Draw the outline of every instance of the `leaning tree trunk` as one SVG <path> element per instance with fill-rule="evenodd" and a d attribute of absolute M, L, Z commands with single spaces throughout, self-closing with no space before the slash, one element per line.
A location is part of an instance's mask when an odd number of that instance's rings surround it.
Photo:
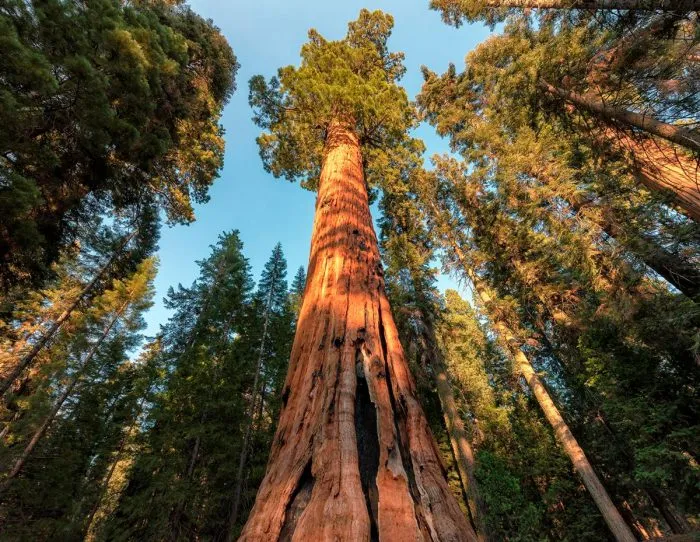
<path fill-rule="evenodd" d="M 627 249 L 638 258 L 648 267 L 685 295 L 691 299 L 697 299 L 700 295 L 700 270 L 692 263 L 665 248 L 649 234 L 645 232 L 635 232 L 628 234 L 625 230 L 623 222 L 614 209 L 593 202 L 593 207 L 601 210 L 599 221 L 595 219 L 595 223 L 605 235 L 615 240 Z M 580 213 L 584 204 L 575 198 L 566 198 L 574 213 Z"/>
<path fill-rule="evenodd" d="M 556 438 L 574 466 L 616 540 L 620 542 L 636 542 L 635 537 L 612 501 L 582 449 L 571 432 L 553 401 L 525 355 L 520 349 L 515 336 L 503 321 L 495 318 L 492 323 L 499 338 L 513 356 L 516 368 L 526 380 L 546 418 L 554 430 Z M 429 204 L 431 217 L 445 237 L 459 264 L 485 306 L 489 305 L 492 301 L 491 295 L 474 271 L 465 255 L 455 239 L 451 237 L 449 228 L 445 228 L 440 211 L 434 203 Z"/>
<path fill-rule="evenodd" d="M 436 359 L 433 364 L 434 375 L 437 391 L 459 474 L 466 495 L 469 512 L 476 527 L 478 539 L 482 541 L 487 540 L 487 532 L 485 520 L 484 504 L 479 495 L 475 474 L 475 462 L 474 455 L 466 428 L 457 408 L 452 388 L 444 362 L 440 359 Z"/>
<path fill-rule="evenodd" d="M 34 449 L 38 443 L 45 434 L 63 405 L 73 391 L 76 385 L 85 372 L 95 354 L 110 332 L 113 327 L 128 305 L 128 300 L 114 314 L 102 331 L 100 337 L 90 349 L 80 367 L 73 376 L 70 382 L 61 394 L 54 404 L 51 410 L 40 426 L 35 432 L 20 456 L 16 461 L 4 480 L 0 486 L 0 495 L 8 487 L 10 483 L 19 473 Z"/>
<path fill-rule="evenodd" d="M 689 149 L 695 152 L 700 152 L 700 134 L 682 127 L 658 121 L 650 115 L 639 113 L 604 103 L 603 101 L 590 95 L 584 95 L 554 86 L 546 81 L 540 79 L 539 86 L 551 95 L 556 96 L 577 107 L 588 111 L 606 122 L 614 122 L 638 129 Z"/>
<path fill-rule="evenodd" d="M 502 321 L 496 320 L 492 323 L 500 339 L 506 346 L 513 357 L 517 369 L 523 377 L 532 391 L 543 413 L 553 429 L 559 443 L 571 461 L 576 471 L 579 475 L 616 540 L 622 542 L 635 542 L 636 538 L 609 496 L 581 447 L 572 433 L 539 377 L 534 370 L 527 357 L 521 350 L 513 333 Z M 466 272 L 472 282 L 477 293 L 486 306 L 491 302 L 491 297 L 471 268 L 465 267 Z"/>
<path fill-rule="evenodd" d="M 51 325 L 48 330 L 44 333 L 27 354 L 23 356 L 5 380 L 0 385 L 0 397 L 4 396 L 12 384 L 21 374 L 25 369 L 31 365 L 38 354 L 54 336 L 65 322 L 81 302 L 93 289 L 97 283 L 111 266 L 118 255 L 135 236 L 138 230 L 134 230 L 121 244 L 119 248 L 112 254 L 108 260 L 99 270 L 90 282 L 84 287 L 76 298 L 71 303 Z"/>
<path fill-rule="evenodd" d="M 283 393 L 283 406 L 266 474 L 240 541 L 370 541 L 474 541 L 476 536 L 447 485 L 438 450 L 416 396 L 416 390 L 398 336 L 385 291 L 378 246 L 371 219 L 359 141 L 349 124 L 336 121 L 329 126 L 316 206 L 306 289 Z"/>

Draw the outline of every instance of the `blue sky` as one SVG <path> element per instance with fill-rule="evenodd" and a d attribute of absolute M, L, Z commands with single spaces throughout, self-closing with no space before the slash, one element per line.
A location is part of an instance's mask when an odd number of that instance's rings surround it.
<path fill-rule="evenodd" d="M 188 226 L 164 227 L 159 245 L 160 269 L 156 282 L 156 303 L 147 316 L 147 334 L 154 335 L 169 316 L 161 301 L 169 286 L 188 285 L 197 277 L 196 260 L 204 259 L 221 231 L 239 229 L 256 280 L 275 243 L 281 242 L 287 259 L 290 278 L 300 265 L 306 266 L 309 250 L 315 195 L 292 183 L 274 178 L 263 170 L 255 140 L 260 131 L 251 120 L 251 111 L 248 105 L 248 81 L 253 75 L 262 74 L 268 79 L 281 66 L 298 63 L 300 48 L 307 39 L 308 28 L 315 28 L 328 39 L 338 39 L 345 35 L 348 22 L 356 18 L 361 8 L 380 9 L 394 16 L 395 26 L 390 42 L 391 50 L 405 52 L 407 72 L 402 82 L 411 98 L 416 97 L 422 82 L 420 67 L 424 65 L 439 73 L 443 73 L 451 62 L 462 68 L 465 54 L 489 35 L 489 29 L 481 25 L 470 25 L 455 29 L 442 23 L 439 13 L 428 9 L 428 0 L 325 1 L 321 0 L 259 0 L 253 2 L 210 0 L 191 0 L 190 4 L 197 13 L 213 20 L 229 41 L 241 66 L 237 75 L 237 90 L 224 112 L 222 121 L 226 131 L 226 151 L 224 168 L 210 192 L 211 201 L 196 208 L 196 222 Z M 432 128 L 426 125 L 418 129 L 416 135 L 424 140 L 429 155 L 448 151 L 447 142 L 436 136 Z M 455 287 L 455 282 L 446 276 L 440 279 L 440 288 Z"/>

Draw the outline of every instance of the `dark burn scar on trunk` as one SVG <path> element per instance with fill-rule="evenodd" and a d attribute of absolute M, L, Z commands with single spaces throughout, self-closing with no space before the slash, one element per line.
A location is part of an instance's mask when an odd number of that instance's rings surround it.
<path fill-rule="evenodd" d="M 315 480 L 311 471 L 311 460 L 309 460 L 298 482 L 285 511 L 285 518 L 278 540 L 281 542 L 286 542 L 291 541 L 299 519 L 310 500 Z"/>
<path fill-rule="evenodd" d="M 370 540 L 374 542 L 379 540 L 377 524 L 378 512 L 378 489 L 376 483 L 376 479 L 379 466 L 379 446 L 376 408 L 370 397 L 368 386 L 362 366 L 362 354 L 358 348 L 357 361 L 357 383 L 355 397 L 355 428 L 357 444 L 358 461 L 361 483 L 370 520 Z"/>

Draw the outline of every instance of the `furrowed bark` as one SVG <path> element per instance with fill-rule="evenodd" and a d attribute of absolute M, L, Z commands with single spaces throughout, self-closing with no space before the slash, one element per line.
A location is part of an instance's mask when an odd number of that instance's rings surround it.
<path fill-rule="evenodd" d="M 628 135 L 614 131 L 608 130 L 605 135 L 613 145 L 629 154 L 632 165 L 632 171 L 640 182 L 653 192 L 660 192 L 670 194 L 673 202 L 679 209 L 691 219 L 700 222 L 700 166 L 697 159 L 692 158 L 670 147 L 650 138 L 634 138 Z"/>
<path fill-rule="evenodd" d="M 69 384 L 64 390 L 54 404 L 50 412 L 36 431 L 18 459 L 13 466 L 0 486 L 0 495 L 4 492 L 13 478 L 17 476 L 38 443 L 45 434 L 63 405 L 72 392 L 90 364 L 93 357 L 110 332 L 112 328 L 128 306 L 129 302 L 127 300 L 113 316 L 104 328 L 100 337 L 91 348 L 85 358 L 82 364 L 71 380 Z"/>
<path fill-rule="evenodd" d="M 22 373 L 27 368 L 31 365 L 38 354 L 54 336 L 65 322 L 69 319 L 72 313 L 80 303 L 88 295 L 110 267 L 117 257 L 126 246 L 135 236 L 138 230 L 134 230 L 124 241 L 119 248 L 113 253 L 109 259 L 99 270 L 92 280 L 88 283 L 74 300 L 52 324 L 49 328 L 34 345 L 28 353 L 22 357 L 17 365 L 0 385 L 0 397 L 3 397 L 14 382 Z"/>
<path fill-rule="evenodd" d="M 540 79 L 539 86 L 553 96 L 558 97 L 579 108 L 586 110 L 605 121 L 618 123 L 641 130 L 689 149 L 697 153 L 700 152 L 700 134 L 682 127 L 669 124 L 659 121 L 650 116 L 621 108 L 605 104 L 603 101 L 589 95 L 584 95 L 554 86 L 546 81 Z"/>
<path fill-rule="evenodd" d="M 448 488 L 436 445 L 418 401 L 384 289 L 383 270 L 370 214 L 359 141 L 349 124 L 338 120 L 329 126 L 317 200 L 306 288 L 283 393 L 283 407 L 271 452 L 267 472 L 240 540 L 248 542 L 285 540 L 342 541 L 473 541 L 477 538 Z"/>

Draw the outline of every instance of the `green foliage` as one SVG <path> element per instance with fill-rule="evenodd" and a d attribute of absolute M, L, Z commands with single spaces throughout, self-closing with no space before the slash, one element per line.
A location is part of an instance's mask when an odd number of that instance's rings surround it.
<path fill-rule="evenodd" d="M 133 453 L 133 465 L 128 471 L 114 511 L 98 532 L 98 539 L 119 540 L 156 539 L 190 540 L 193 536 L 220 540 L 230 529 L 239 530 L 252 504 L 258 484 L 262 479 L 280 402 L 280 392 L 290 352 L 293 333 L 293 315 L 288 300 L 285 259 L 280 244 L 275 247 L 255 292 L 247 260 L 237 232 L 221 235 L 208 258 L 200 262 L 200 276 L 190 288 L 170 289 L 166 305 L 175 311 L 168 323 L 162 327 L 158 360 L 164 369 Z M 237 479 L 237 468 L 247 427 L 253 425 L 243 480 Z M 243 486 L 242 510 L 235 525 L 230 524 L 232 501 L 236 484 Z M 261 378 L 257 389 L 253 388 L 254 375 L 259 361 Z"/>
<path fill-rule="evenodd" d="M 119 447 L 124 427 L 130 424 L 134 417 L 147 373 L 146 367 L 129 361 L 129 353 L 139 345 L 144 324 L 142 315 L 151 305 L 156 262 L 153 258 L 142 261 L 129 277 L 114 280 L 102 294 L 94 298 L 90 307 L 61 331 L 48 350 L 42 354 L 42 363 L 26 376 L 4 415 L 6 425 L 2 435 L 6 445 L 2 451 L 2 465 L 11 465 L 42 423 L 50 419 L 49 429 L 32 453 L 17 478 L 11 480 L 4 492 L 0 512 L 4 529 L 3 540 L 20 540 L 81 539 L 87 527 L 85 520 L 99 501 L 102 482 L 108 471 L 113 451 Z M 54 419 L 48 417 L 59 395 L 77 377 L 78 383 Z M 91 359 L 87 358 L 94 345 L 99 345 Z M 117 316 L 105 338 L 106 326 Z"/>
<path fill-rule="evenodd" d="M 314 30 L 309 31 L 309 42 L 302 47 L 300 67 L 288 66 L 280 69 L 277 76 L 267 81 L 260 75 L 251 78 L 249 101 L 255 112 L 254 121 L 266 131 L 257 139 L 265 169 L 278 177 L 284 177 L 291 181 L 301 180 L 304 187 L 315 191 L 317 186 L 328 130 L 332 122 L 347 122 L 355 131 L 363 148 L 369 186 L 379 183 L 384 168 L 381 163 L 386 152 L 404 141 L 406 130 L 414 125 L 414 114 L 404 90 L 396 84 L 404 73 L 403 54 L 388 52 L 388 41 L 393 23 L 392 17 L 379 11 L 371 12 L 363 9 L 358 19 L 350 23 L 345 39 L 329 42 Z"/>
<path fill-rule="evenodd" d="M 0 124 L 0 209 L 7 218 L 0 228 L 0 286 L 6 291 L 16 284 L 41 284 L 60 250 L 71 243 L 92 215 L 157 204 L 173 222 L 188 222 L 194 219 L 191 203 L 207 201 L 207 191 L 223 162 L 222 130 L 217 119 L 234 86 L 233 77 L 238 65 L 230 48 L 217 29 L 184 6 L 173 6 L 161 1 L 126 3 L 110 0 L 82 3 L 61 1 L 29 2 L 10 0 L 0 11 Z"/>

